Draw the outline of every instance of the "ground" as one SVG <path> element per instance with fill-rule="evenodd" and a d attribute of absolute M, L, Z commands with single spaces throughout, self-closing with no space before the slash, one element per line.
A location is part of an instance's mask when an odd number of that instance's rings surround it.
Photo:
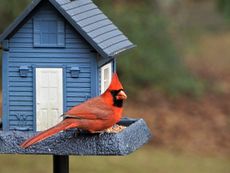
<path fill-rule="evenodd" d="M 229 163 L 230 159 L 229 158 L 208 156 L 201 156 L 192 154 L 184 153 L 173 152 L 169 150 L 155 149 L 146 145 L 145 147 L 128 156 L 122 157 L 118 157 L 114 156 L 110 157 L 80 157 L 74 156 L 70 157 L 70 172 L 76 172 L 93 173 L 97 172 L 104 173 L 110 172 L 111 173 L 128 173 L 126 172 L 139 173 L 141 172 L 146 173 L 201 173 L 229 173 L 230 167 Z M 0 167 L 0 172 L 14 173 L 16 169 L 17 172 L 30 173 L 52 172 L 52 157 L 50 156 L 12 155 L 1 155 L 0 158 L 1 165 L 5 165 L 2 167 Z"/>

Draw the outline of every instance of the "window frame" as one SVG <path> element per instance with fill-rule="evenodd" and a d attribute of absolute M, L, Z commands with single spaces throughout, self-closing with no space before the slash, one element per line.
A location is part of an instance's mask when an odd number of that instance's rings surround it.
<path fill-rule="evenodd" d="M 111 84 L 113 69 L 113 63 L 111 62 L 101 67 L 101 94 L 104 93 L 109 86 L 110 82 Z M 109 82 L 108 86 L 105 86 L 105 78 L 104 80 L 105 76 L 105 71 L 106 69 L 110 69 L 108 70 L 109 74 L 108 77 L 110 78 L 106 79 L 109 81 L 108 84 Z"/>
<path fill-rule="evenodd" d="M 33 45 L 36 49 L 36 47 L 55 48 L 64 48 L 66 43 L 65 42 L 65 22 L 61 20 L 53 19 L 42 19 L 38 18 L 33 20 Z M 42 23 L 44 24 L 45 22 L 52 23 L 50 22 L 54 22 L 56 26 L 56 32 L 51 32 L 49 31 L 45 32 L 47 34 L 51 33 L 49 34 L 56 34 L 56 43 L 42 43 L 42 36 L 44 33 L 44 30 L 43 32 L 41 28 Z"/>

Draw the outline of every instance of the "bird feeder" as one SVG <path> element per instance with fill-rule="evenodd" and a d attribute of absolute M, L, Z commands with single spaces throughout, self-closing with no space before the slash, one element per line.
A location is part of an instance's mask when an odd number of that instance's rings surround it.
<path fill-rule="evenodd" d="M 2 70 L 3 74 L 2 81 L 3 104 L 2 127 L 0 131 L 0 154 L 47 154 L 54 155 L 55 170 L 59 165 L 64 169 L 63 163 L 68 164 L 68 155 L 127 155 L 140 147 L 149 140 L 150 136 L 149 129 L 143 119 L 123 119 L 118 123 L 127 127 L 124 130 L 118 133 L 88 134 L 90 133 L 73 130 L 64 131 L 27 149 L 23 149 L 19 146 L 21 142 L 34 135 L 38 132 L 46 129 L 60 122 L 60 115 L 68 110 L 72 107 L 83 102 L 88 99 L 99 95 L 104 92 L 110 82 L 112 73 L 116 71 L 116 58 L 121 53 L 136 46 L 108 19 L 108 17 L 90 0 L 34 0 L 25 10 L 0 36 L 0 41 L 2 49 Z"/>
<path fill-rule="evenodd" d="M 105 133 L 91 134 L 91 133 L 72 130 L 65 131 L 58 134 L 32 146 L 27 149 L 22 149 L 20 146 L 21 143 L 30 137 L 36 134 L 36 132 L 32 132 L 10 131 L 6 132 L 0 131 L 0 154 L 37 154 L 60 155 L 64 156 L 67 155 L 83 155 L 87 156 L 104 155 L 125 155 L 129 154 L 137 149 L 147 142 L 150 138 L 150 132 L 144 120 L 142 119 L 133 119 L 125 118 L 119 122 L 119 125 L 122 125 L 126 127 L 124 130 L 118 133 Z"/>

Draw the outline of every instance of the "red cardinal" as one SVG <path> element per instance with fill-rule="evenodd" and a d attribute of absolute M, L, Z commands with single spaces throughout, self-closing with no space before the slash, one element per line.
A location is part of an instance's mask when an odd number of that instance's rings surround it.
<path fill-rule="evenodd" d="M 51 128 L 42 132 L 35 136 L 27 140 L 21 144 L 21 148 L 26 148 L 51 136 L 61 131 L 73 128 L 77 128 L 86 130 L 92 133 L 99 131 L 102 131 L 113 126 L 115 124 L 121 119 L 123 108 L 122 109 L 123 104 L 123 100 L 127 99 L 126 95 L 116 73 L 114 73 L 112 79 L 111 83 L 107 90 L 101 95 L 97 97 L 90 99 L 87 101 L 70 109 L 70 110 L 63 114 L 64 118 L 62 122 Z"/>

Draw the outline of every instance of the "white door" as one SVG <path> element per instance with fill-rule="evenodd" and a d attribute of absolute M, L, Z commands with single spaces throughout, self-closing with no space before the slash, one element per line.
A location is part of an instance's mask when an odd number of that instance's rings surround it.
<path fill-rule="evenodd" d="M 53 126 L 62 120 L 63 119 L 59 116 L 63 114 L 63 69 L 61 68 L 36 68 L 36 130 L 38 131 L 42 131 L 47 129 Z"/>

